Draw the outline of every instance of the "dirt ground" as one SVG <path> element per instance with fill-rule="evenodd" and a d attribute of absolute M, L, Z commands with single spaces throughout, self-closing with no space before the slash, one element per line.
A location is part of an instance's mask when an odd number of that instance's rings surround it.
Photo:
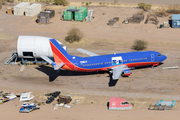
<path fill-rule="evenodd" d="M 162 70 L 161 67 L 179 66 L 180 62 L 180 41 L 179 37 L 180 29 L 174 29 L 170 28 L 164 29 L 157 29 L 158 26 L 165 21 L 168 21 L 170 15 L 162 18 L 158 16 L 159 24 L 154 26 L 151 22 L 145 25 L 143 21 L 139 24 L 122 24 L 122 21 L 141 10 L 137 8 L 109 7 L 89 7 L 88 9 L 94 9 L 94 19 L 90 22 L 61 21 L 60 18 L 65 7 L 49 6 L 45 6 L 56 10 L 56 14 L 54 18 L 51 19 L 49 24 L 42 24 L 40 25 L 35 22 L 37 16 L 31 17 L 8 15 L 6 13 L 6 7 L 15 5 L 13 4 L 8 4 L 0 10 L 0 90 L 11 91 L 15 93 L 21 93 L 27 91 L 32 91 L 36 101 L 46 101 L 41 96 L 48 92 L 59 91 L 63 94 L 82 99 L 82 102 L 74 106 L 70 109 L 60 107 L 56 110 L 53 110 L 54 105 L 58 102 L 54 101 L 51 105 L 42 105 L 40 110 L 34 111 L 29 114 L 20 114 L 19 110 L 22 103 L 17 99 L 1 105 L 0 106 L 1 119 L 27 119 L 27 120 L 40 118 L 46 120 L 53 119 L 79 120 L 114 119 L 121 119 L 125 120 L 134 119 L 140 120 L 163 119 L 167 120 L 171 119 L 178 120 L 180 116 L 179 114 L 180 90 L 179 86 L 180 70 L 176 69 Z M 19 35 L 23 35 L 44 36 L 54 38 L 66 45 L 68 53 L 80 56 L 85 56 L 77 51 L 76 48 L 81 48 L 100 54 L 109 54 L 119 52 L 127 52 L 132 51 L 131 46 L 136 39 L 141 39 L 148 42 L 148 46 L 147 50 L 157 51 L 167 56 L 167 58 L 162 65 L 153 68 L 147 67 L 147 68 L 131 70 L 132 73 L 130 77 L 121 77 L 117 82 L 109 81 L 109 77 L 108 73 L 101 72 L 95 73 L 86 73 L 67 71 L 61 71 L 58 75 L 50 65 L 29 65 L 21 72 L 19 72 L 21 65 L 4 65 L 5 60 L 10 56 L 13 51 L 17 49 L 17 39 Z M 132 110 L 126 111 L 109 111 L 107 108 L 107 103 L 111 97 L 109 96 L 122 97 L 135 104 Z M 168 100 L 176 100 L 177 104 L 172 110 L 160 111 L 151 111 L 147 110 L 150 103 L 154 103 L 159 99 Z M 73 27 L 77 27 L 83 32 L 84 36 L 80 42 L 71 44 L 67 43 L 64 39 L 68 32 Z M 114 25 L 119 27 L 108 26 L 107 21 L 114 17 L 118 17 L 121 19 Z"/>

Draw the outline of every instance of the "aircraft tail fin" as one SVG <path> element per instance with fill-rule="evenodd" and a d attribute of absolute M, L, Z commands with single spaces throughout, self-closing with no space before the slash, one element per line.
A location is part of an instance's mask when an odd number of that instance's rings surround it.
<path fill-rule="evenodd" d="M 63 50 L 65 49 L 54 39 L 50 39 L 50 44 L 54 58 L 55 62 L 55 64 L 54 63 L 51 65 L 55 66 L 53 65 L 58 65 L 57 67 L 59 68 L 59 66 L 61 67 L 71 59 L 71 55 L 70 55 L 65 51 L 67 50 Z"/>

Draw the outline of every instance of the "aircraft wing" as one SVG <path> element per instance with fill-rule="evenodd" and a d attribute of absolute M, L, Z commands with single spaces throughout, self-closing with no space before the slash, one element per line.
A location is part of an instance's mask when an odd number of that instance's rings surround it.
<path fill-rule="evenodd" d="M 77 50 L 82 53 L 85 54 L 89 55 L 90 56 L 100 56 L 98 54 L 85 50 L 81 48 L 78 48 Z"/>
<path fill-rule="evenodd" d="M 65 63 L 56 63 L 51 60 L 51 59 L 46 56 L 40 56 L 41 58 L 50 64 L 54 67 L 54 70 L 57 70 L 61 68 Z"/>
<path fill-rule="evenodd" d="M 119 66 L 112 68 L 112 71 L 113 75 L 112 76 L 113 80 L 118 80 L 123 72 L 124 70 L 129 69 L 126 65 L 121 65 L 123 66 Z"/>

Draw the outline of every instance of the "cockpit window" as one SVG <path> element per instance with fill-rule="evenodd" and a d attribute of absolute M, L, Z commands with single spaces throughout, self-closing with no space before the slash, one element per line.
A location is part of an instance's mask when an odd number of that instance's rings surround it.
<path fill-rule="evenodd" d="M 157 56 L 159 57 L 163 55 L 159 54 Z"/>

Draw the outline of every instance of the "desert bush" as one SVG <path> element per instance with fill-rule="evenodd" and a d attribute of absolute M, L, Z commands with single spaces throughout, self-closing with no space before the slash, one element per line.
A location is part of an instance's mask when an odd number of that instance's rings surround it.
<path fill-rule="evenodd" d="M 147 4 L 143 2 L 139 3 L 138 4 L 139 8 L 140 8 L 146 11 L 151 9 L 152 5 L 151 4 Z"/>
<path fill-rule="evenodd" d="M 177 5 L 169 5 L 166 12 L 172 14 L 180 14 L 180 5 L 176 4 Z"/>
<path fill-rule="evenodd" d="M 84 4 L 84 2 L 81 3 Z"/>
<path fill-rule="evenodd" d="M 101 5 L 103 3 L 100 2 L 99 4 Z"/>
<path fill-rule="evenodd" d="M 144 10 L 142 10 L 138 12 L 137 11 L 137 15 L 144 15 Z"/>
<path fill-rule="evenodd" d="M 109 5 L 109 3 L 106 4 Z"/>
<path fill-rule="evenodd" d="M 92 4 L 92 2 L 89 2 L 89 4 Z"/>
<path fill-rule="evenodd" d="M 143 2 L 139 3 L 138 4 L 139 8 L 143 9 L 145 5 L 145 3 Z"/>
<path fill-rule="evenodd" d="M 160 8 L 156 13 L 157 16 L 168 16 L 168 14 L 165 9 L 164 7 L 160 7 Z"/>
<path fill-rule="evenodd" d="M 69 5 L 69 2 L 65 0 L 54 0 L 55 4 L 60 5 L 66 6 Z"/>
<path fill-rule="evenodd" d="M 150 4 L 146 4 L 143 9 L 146 11 L 151 9 L 152 5 Z"/>
<path fill-rule="evenodd" d="M 102 4 L 105 5 L 105 2 Z"/>
<path fill-rule="evenodd" d="M 86 6 L 90 5 L 88 4 L 90 3 L 86 2 Z"/>
<path fill-rule="evenodd" d="M 77 42 L 79 42 L 83 36 L 83 33 L 77 28 L 73 28 L 68 32 L 68 36 L 65 37 L 65 40 L 70 43 Z"/>
<path fill-rule="evenodd" d="M 137 50 L 137 51 L 146 49 L 147 47 L 147 42 L 146 42 L 143 40 L 135 40 L 135 41 L 132 47 L 133 50 Z"/>

